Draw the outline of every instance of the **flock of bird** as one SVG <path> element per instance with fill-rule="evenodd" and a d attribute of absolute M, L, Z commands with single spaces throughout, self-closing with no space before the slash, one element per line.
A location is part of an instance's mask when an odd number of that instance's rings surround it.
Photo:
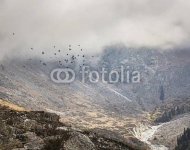
<path fill-rule="evenodd" d="M 71 54 L 69 53 L 73 53 L 69 51 L 72 51 L 72 46 L 70 45 L 68 45 L 68 51 L 65 58 L 63 59 L 65 60 L 57 60 L 60 66 L 67 66 L 68 69 L 69 64 L 74 64 L 74 62 L 78 59 L 82 60 L 82 63 L 80 64 L 79 65 L 80 68 L 85 65 L 86 62 L 84 52 L 83 54 L 83 50 L 80 46 L 79 44 L 78 46 L 81 52 L 76 55 Z M 53 46 L 54 50 L 55 49 L 53 53 L 53 54 L 54 55 L 49 57 L 49 59 L 53 59 L 53 56 L 58 56 L 62 55 L 61 54 L 61 50 L 59 49 L 60 50 L 56 50 L 56 46 Z M 40 63 L 44 66 L 47 66 L 47 63 L 46 63 L 41 60 L 40 59 Z M 43 51 L 42 50 L 41 55 L 46 55 L 46 53 L 47 52 Z M 34 51 L 34 48 L 33 47 L 29 48 L 33 51 Z M 31 57 L 29 60 L 30 61 L 32 61 Z M 13 36 L 15 36 L 15 33 L 13 33 Z M 25 68 L 26 68 L 26 66 L 22 66 Z M 93 57 L 94 57 L 94 55 L 90 56 Z M 47 59 L 47 56 L 46 57 Z"/>
<path fill-rule="evenodd" d="M 79 65 L 79 67 L 81 67 L 85 65 L 85 55 L 82 53 L 76 55 L 70 54 L 69 55 L 69 51 L 66 55 L 67 56 L 63 59 L 65 60 L 58 60 L 59 65 L 62 66 L 65 64 L 67 64 L 68 67 L 69 64 L 73 64 L 75 61 L 75 60 L 83 58 L 82 59 L 82 64 Z M 56 52 L 54 51 L 53 55 L 55 56 L 59 56 L 59 53 L 61 53 L 61 50 L 56 50 Z M 45 66 L 47 66 L 47 65 L 44 61 L 43 63 L 41 59 L 40 62 L 41 63 Z M 43 52 L 42 50 L 41 55 L 45 55 L 46 54 L 44 50 Z M 72 51 L 71 45 L 69 45 L 69 49 L 67 50 Z M 48 58 L 52 59 L 54 57 L 52 56 Z M 31 50 L 33 51 L 34 49 L 32 46 Z M 80 49 L 81 53 L 83 50 L 84 49 Z M 54 45 L 54 49 L 56 48 Z M 80 47 L 80 45 L 77 46 Z M 26 67 L 24 66 L 23 66 L 24 68 Z M 31 58 L 30 61 L 32 60 Z M 94 57 L 93 55 L 92 57 Z"/>

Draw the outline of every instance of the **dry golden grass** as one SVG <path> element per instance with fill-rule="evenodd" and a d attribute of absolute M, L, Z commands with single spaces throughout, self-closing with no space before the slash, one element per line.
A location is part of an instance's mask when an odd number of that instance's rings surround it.
<path fill-rule="evenodd" d="M 20 107 L 16 105 L 1 99 L 0 100 L 0 105 L 9 107 L 10 109 L 18 111 L 30 111 L 22 107 Z"/>

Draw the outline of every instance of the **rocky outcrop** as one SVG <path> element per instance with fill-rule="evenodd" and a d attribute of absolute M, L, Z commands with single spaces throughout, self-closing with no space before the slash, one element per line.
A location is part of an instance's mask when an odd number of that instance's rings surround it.
<path fill-rule="evenodd" d="M 65 150 L 95 150 L 95 146 L 89 138 L 90 137 L 88 137 L 85 135 L 80 133 L 74 132 L 75 133 L 71 133 L 71 137 L 65 142 L 64 147 Z"/>
<path fill-rule="evenodd" d="M 24 134 L 27 139 L 26 138 L 27 142 L 28 143 L 24 144 L 24 148 L 28 150 L 28 149 L 31 150 L 41 150 L 44 146 L 45 143 L 44 143 L 43 139 L 39 138 L 41 137 L 36 136 L 36 134 L 32 132 L 26 132 L 28 133 Z"/>
<path fill-rule="evenodd" d="M 28 130 L 30 130 L 35 129 L 37 125 L 37 121 L 35 120 L 26 119 L 25 121 L 24 119 L 24 128 Z"/>
<path fill-rule="evenodd" d="M 67 126 L 59 121 L 59 117 L 55 114 L 48 113 L 41 111 L 22 111 L 10 110 L 9 108 L 0 105 L 0 149 L 3 150 L 42 150 L 75 150 L 98 150 L 102 149 L 107 150 L 149 150 L 148 146 L 134 137 L 131 137 L 127 139 L 123 138 L 116 133 L 102 129 L 82 130 L 74 128 L 70 126 Z"/>

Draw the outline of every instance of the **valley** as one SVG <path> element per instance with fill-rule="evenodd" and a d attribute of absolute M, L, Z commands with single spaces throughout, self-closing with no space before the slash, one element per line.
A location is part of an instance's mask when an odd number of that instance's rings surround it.
<path fill-rule="evenodd" d="M 173 51 L 163 57 L 164 54 L 154 50 L 144 50 L 142 54 L 140 50 L 131 50 L 121 46 L 121 47 L 112 48 L 115 50 L 105 50 L 96 66 L 90 66 L 93 68 L 101 68 L 106 66 L 107 68 L 116 70 L 119 65 L 130 66 L 130 71 L 135 70 L 141 72 L 141 83 L 117 83 L 115 84 L 99 82 L 94 84 L 87 82 L 83 83 L 77 79 L 81 76 L 77 74 L 76 80 L 70 84 L 57 84 L 50 80 L 50 72 L 57 67 L 55 60 L 46 62 L 47 66 L 39 65 L 40 59 L 33 57 L 34 61 L 28 60 L 19 60 L 15 58 L 8 58 L 5 60 L 1 61 L 0 76 L 0 98 L 17 106 L 30 111 L 45 111 L 50 113 L 54 113 L 60 116 L 60 121 L 70 125 L 74 128 L 79 128 L 83 130 L 103 129 L 111 131 L 118 134 L 127 140 L 130 136 L 134 136 L 134 129 L 139 127 L 139 123 L 145 124 L 150 127 L 147 131 L 143 130 L 138 133 L 143 135 L 145 137 L 137 137 L 148 144 L 157 145 L 163 145 L 167 147 L 174 147 L 176 139 L 182 132 L 181 130 L 166 143 L 165 142 L 168 137 L 162 133 L 166 125 L 158 126 L 154 123 L 154 119 L 167 109 L 172 108 L 173 105 L 179 104 L 179 101 L 189 96 L 190 86 L 189 88 L 190 81 L 188 75 L 190 73 L 189 62 L 181 60 L 176 64 L 175 62 L 178 58 Z M 165 91 L 165 107 L 163 110 L 162 106 L 162 102 L 159 98 L 159 88 L 161 83 L 163 84 Z M 74 65 L 70 68 L 77 69 Z M 105 57 L 108 53 L 110 57 Z M 158 108 L 162 108 L 158 112 Z M 159 136 L 163 136 L 163 138 L 159 138 Z M 172 129 L 177 127 L 171 127 Z"/>

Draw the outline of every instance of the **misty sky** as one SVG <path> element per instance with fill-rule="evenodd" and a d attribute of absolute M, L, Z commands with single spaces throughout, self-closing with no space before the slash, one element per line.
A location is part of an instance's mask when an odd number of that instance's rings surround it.
<path fill-rule="evenodd" d="M 190 31 L 190 22 L 189 18 L 190 10 L 190 0 L 117 0 L 37 0 L 0 0 L 0 40 L 1 58 L 8 51 L 15 52 L 11 54 L 31 54 L 30 48 L 33 47 L 35 50 L 34 55 L 38 55 L 39 52 L 44 51 L 52 52 L 54 44 L 58 49 L 67 50 L 70 43 L 73 47 L 79 44 L 88 52 L 95 52 L 100 51 L 105 46 L 121 43 L 125 44 L 127 46 L 142 47 L 140 46 L 155 47 L 165 49 L 179 47 L 189 47 Z"/>

